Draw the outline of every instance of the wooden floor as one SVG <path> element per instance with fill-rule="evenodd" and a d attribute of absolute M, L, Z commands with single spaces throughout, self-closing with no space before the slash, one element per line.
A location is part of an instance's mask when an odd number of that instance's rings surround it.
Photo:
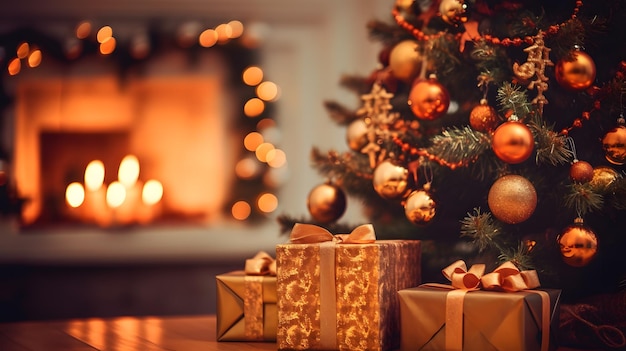
<path fill-rule="evenodd" d="M 10 323 L 0 323 L 0 350 L 7 351 L 144 351 L 235 351 L 276 350 L 276 343 L 261 343 L 215 342 L 216 322 L 214 315 L 207 316 L 161 317 L 121 317 L 105 319 L 99 318 Z"/>

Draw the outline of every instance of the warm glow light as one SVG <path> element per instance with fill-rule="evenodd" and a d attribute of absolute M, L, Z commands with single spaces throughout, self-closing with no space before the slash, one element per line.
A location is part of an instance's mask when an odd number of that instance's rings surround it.
<path fill-rule="evenodd" d="M 239 201 L 232 205 L 231 211 L 233 218 L 237 219 L 238 220 L 243 220 L 247 219 L 250 215 L 251 211 L 251 207 L 247 202 L 243 201 Z"/>
<path fill-rule="evenodd" d="M 257 123 L 256 128 L 261 131 L 262 131 L 267 128 L 271 128 L 276 127 L 276 122 L 272 119 L 268 118 L 264 118 Z"/>
<path fill-rule="evenodd" d="M 121 206 L 124 202 L 126 198 L 126 190 L 123 184 L 119 182 L 115 181 L 108 186 L 106 193 L 106 202 L 109 207 L 114 208 Z"/>
<path fill-rule="evenodd" d="M 260 172 L 260 168 L 261 164 L 257 160 L 253 158 L 245 158 L 239 161 L 238 161 L 235 167 L 235 172 L 238 177 L 242 179 L 250 179 L 256 176 Z"/>
<path fill-rule="evenodd" d="M 244 139 L 244 147 L 249 151 L 255 151 L 258 147 L 258 146 L 264 142 L 264 139 L 261 133 L 255 132 L 249 132 Z"/>
<path fill-rule="evenodd" d="M 95 191 L 99 189 L 103 185 L 105 174 L 105 170 L 103 162 L 99 160 L 92 160 L 87 166 L 85 170 L 84 179 L 87 190 L 91 191 Z"/>
<path fill-rule="evenodd" d="M 104 55 L 107 55 L 112 54 L 116 47 L 116 40 L 114 37 L 110 37 L 104 41 L 100 46 L 100 53 Z"/>
<path fill-rule="evenodd" d="M 262 80 L 263 78 L 263 71 L 260 67 L 256 66 L 250 66 L 244 70 L 242 75 L 242 79 L 244 83 L 250 86 L 255 86 L 259 84 Z"/>
<path fill-rule="evenodd" d="M 21 68 L 21 62 L 19 58 L 14 58 L 9 64 L 7 68 L 9 74 L 12 75 L 16 75 L 20 72 Z"/>
<path fill-rule="evenodd" d="M 142 191 L 142 200 L 144 204 L 149 205 L 153 205 L 157 203 L 161 200 L 163 193 L 163 186 L 159 181 L 155 180 L 148 180 L 144 185 Z"/>
<path fill-rule="evenodd" d="M 264 110 L 264 103 L 261 99 L 257 98 L 251 98 L 245 103 L 244 108 L 244 114 L 249 117 L 255 117 L 260 115 Z"/>
<path fill-rule="evenodd" d="M 23 59 L 27 57 L 30 51 L 30 47 L 28 43 L 26 42 L 22 42 L 22 43 L 18 45 L 16 52 L 19 59 Z"/>
<path fill-rule="evenodd" d="M 218 40 L 219 42 L 223 42 L 228 41 L 231 37 L 232 33 L 232 29 L 229 25 L 225 24 L 220 24 L 215 28 L 216 34 L 217 32 Z"/>
<path fill-rule="evenodd" d="M 34 68 L 39 66 L 42 60 L 42 55 L 41 51 L 37 49 L 38 50 L 33 50 L 28 57 L 28 62 L 29 66 Z"/>
<path fill-rule="evenodd" d="M 74 208 L 78 207 L 84 202 L 85 198 L 85 190 L 80 182 L 73 182 L 67 186 L 65 195 L 66 201 L 68 205 Z"/>
<path fill-rule="evenodd" d="M 237 20 L 233 20 L 228 23 L 228 25 L 231 29 L 231 33 L 230 38 L 234 39 L 239 37 L 243 34 L 244 28 L 243 23 Z"/>
<path fill-rule="evenodd" d="M 258 199 L 257 204 L 260 211 L 267 213 L 273 212 L 277 208 L 278 204 L 278 200 L 276 196 L 272 194 L 268 193 L 263 193 Z"/>
<path fill-rule="evenodd" d="M 212 29 L 206 29 L 200 34 L 199 39 L 199 43 L 202 47 L 206 47 L 206 48 L 214 46 L 217 43 L 218 39 L 218 35 L 216 31 Z"/>
<path fill-rule="evenodd" d="M 262 83 L 258 86 L 256 90 L 257 96 L 261 99 L 265 101 L 273 101 L 277 99 L 279 90 L 278 91 L 278 87 L 275 83 L 268 81 Z"/>
<path fill-rule="evenodd" d="M 90 34 L 92 29 L 91 24 L 91 23 L 87 21 L 80 22 L 77 27 L 75 32 L 77 39 L 83 39 L 87 38 Z"/>
<path fill-rule="evenodd" d="M 118 179 L 121 184 L 128 188 L 132 187 L 137 181 L 139 177 L 140 169 L 139 162 L 136 156 L 132 155 L 126 155 L 122 160 L 119 167 L 118 172 Z"/>
<path fill-rule="evenodd" d="M 267 159 L 267 155 L 269 151 L 274 150 L 274 145 L 270 143 L 263 143 L 259 145 L 255 151 L 256 156 L 258 160 L 265 163 Z"/>
<path fill-rule="evenodd" d="M 268 151 L 266 157 L 267 161 L 266 161 L 270 167 L 277 168 L 282 167 L 286 162 L 286 155 L 284 151 L 279 149 L 275 149 Z"/>
<path fill-rule="evenodd" d="M 97 35 L 97 41 L 102 44 L 112 37 L 113 33 L 112 28 L 109 26 L 103 26 L 98 30 Z"/>

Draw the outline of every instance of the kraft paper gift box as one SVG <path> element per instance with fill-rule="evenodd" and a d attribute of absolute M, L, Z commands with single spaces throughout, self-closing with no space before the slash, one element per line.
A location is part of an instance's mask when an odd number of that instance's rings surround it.
<path fill-rule="evenodd" d="M 502 287 L 491 290 L 461 289 L 441 284 L 424 284 L 416 287 L 398 291 L 401 307 L 401 351 L 455 350 L 500 351 L 534 351 L 554 349 L 557 343 L 557 337 L 559 302 L 561 291 L 557 289 L 520 289 L 508 290 Z"/>
<path fill-rule="evenodd" d="M 276 341 L 277 318 L 275 262 L 273 258 L 264 252 L 260 252 L 254 258 L 246 260 L 245 270 L 237 271 L 216 275 L 217 301 L 216 318 L 217 332 L 216 337 L 218 341 Z"/>
<path fill-rule="evenodd" d="M 278 308 L 277 346 L 279 350 L 391 350 L 399 347 L 399 302 L 397 296 L 398 290 L 419 285 L 421 278 L 421 242 L 416 240 L 375 240 L 373 225 L 361 225 L 348 235 L 333 235 L 323 228 L 307 224 L 296 224 L 291 233 L 290 243 L 276 246 Z"/>

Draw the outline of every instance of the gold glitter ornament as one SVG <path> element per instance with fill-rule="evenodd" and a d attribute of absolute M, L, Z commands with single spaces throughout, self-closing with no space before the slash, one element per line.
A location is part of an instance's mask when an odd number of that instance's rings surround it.
<path fill-rule="evenodd" d="M 602 146 L 605 153 L 605 158 L 611 163 L 617 165 L 623 165 L 626 161 L 626 128 L 622 124 L 608 131 L 603 137 L 602 140 Z"/>
<path fill-rule="evenodd" d="M 502 177 L 495 181 L 491 187 L 488 194 L 488 205 L 494 217 L 503 222 L 510 224 L 515 224 L 520 223 L 526 220 L 533 214 L 537 204 L 537 196 L 536 191 L 532 183 L 522 176 L 511 174 Z"/>
<path fill-rule="evenodd" d="M 589 183 L 592 188 L 599 190 L 605 189 L 609 186 L 619 177 L 619 173 L 610 167 L 604 166 L 599 166 L 594 168 L 593 173 L 593 177 Z"/>
<path fill-rule="evenodd" d="M 406 39 L 396 44 L 391 50 L 389 57 L 389 66 L 394 77 L 395 77 L 399 80 L 409 83 L 419 74 L 424 59 L 420 51 L 419 45 L 417 41 L 409 39 Z"/>
<path fill-rule="evenodd" d="M 558 61 L 555 67 L 555 79 L 562 87 L 570 91 L 579 92 L 589 88 L 593 83 L 596 77 L 596 67 L 594 61 L 589 55 L 582 51 L 574 51 L 572 55 L 572 60 L 562 59 Z"/>
<path fill-rule="evenodd" d="M 586 266 L 596 257 L 598 249 L 598 240 L 596 234 L 590 229 L 583 225 L 582 219 L 578 218 L 573 225 L 567 226 L 557 239 L 563 261 L 567 264 L 573 267 L 582 267 Z"/>
<path fill-rule="evenodd" d="M 363 119 L 356 119 L 348 125 L 346 131 L 346 135 L 347 143 L 350 149 L 354 151 L 360 151 L 368 142 L 368 127 L 366 123 Z"/>
<path fill-rule="evenodd" d="M 497 112 L 493 107 L 488 104 L 486 99 L 481 99 L 480 104 L 474 107 L 470 113 L 469 120 L 470 126 L 474 129 L 478 131 L 485 132 L 490 132 L 494 130 L 497 126 L 499 119 Z"/>
<path fill-rule="evenodd" d="M 396 165 L 389 160 L 385 160 L 376 167 L 373 174 L 373 185 L 375 190 L 382 198 L 389 199 L 394 199 L 404 197 L 408 192 L 409 171 L 404 167 Z"/>
<path fill-rule="evenodd" d="M 328 223 L 333 222 L 340 218 L 344 213 L 346 209 L 346 196 L 342 189 L 334 184 L 328 182 L 319 185 L 313 188 L 308 195 L 307 204 L 308 209 L 312 217 L 317 221 L 323 223 Z"/>
<path fill-rule="evenodd" d="M 434 217 L 436 213 L 436 204 L 427 190 L 414 190 L 407 198 L 404 206 L 406 218 L 412 223 L 418 225 L 428 224 Z"/>

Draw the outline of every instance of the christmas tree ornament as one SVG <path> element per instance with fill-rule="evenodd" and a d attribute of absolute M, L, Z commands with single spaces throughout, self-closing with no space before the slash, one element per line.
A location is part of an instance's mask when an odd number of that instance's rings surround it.
<path fill-rule="evenodd" d="M 584 225 L 582 218 L 578 217 L 575 221 L 575 223 L 565 228 L 561 234 L 557 238 L 558 243 L 563 261 L 567 264 L 573 267 L 582 267 L 586 266 L 596 257 L 598 249 L 598 240 L 596 234 L 590 229 Z"/>
<path fill-rule="evenodd" d="M 539 31 L 537 35 L 533 37 L 533 44 L 523 50 L 527 53 L 527 61 L 522 64 L 514 63 L 513 67 L 513 71 L 517 78 L 527 83 L 527 89 L 537 89 L 537 95 L 531 102 L 539 106 L 540 115 L 543 111 L 543 106 L 549 102 L 543 94 L 548 88 L 548 78 L 545 74 L 545 70 L 547 66 L 554 66 L 553 62 L 549 58 L 550 49 L 545 46 L 543 31 Z"/>
<path fill-rule="evenodd" d="M 427 120 L 434 120 L 443 116 L 448 110 L 450 103 L 450 97 L 447 89 L 439 82 L 434 74 L 431 74 L 428 79 L 417 78 L 413 84 L 409 94 L 408 103 L 413 113 L 418 119 Z"/>
<path fill-rule="evenodd" d="M 555 78 L 558 84 L 567 90 L 574 92 L 578 92 L 583 91 L 592 85 L 596 77 L 596 65 L 592 58 L 586 53 L 580 50 L 576 50 L 572 52 L 571 58 L 564 58 L 558 61 L 555 67 Z"/>
<path fill-rule="evenodd" d="M 345 212 L 347 203 L 344 191 L 336 185 L 330 182 L 326 182 L 313 188 L 308 195 L 307 204 L 308 209 L 312 217 L 317 221 L 323 223 L 328 223 L 333 222 L 340 218 Z"/>
<path fill-rule="evenodd" d="M 414 80 L 420 71 L 424 60 L 418 42 L 414 40 L 408 39 L 396 44 L 391 50 L 389 54 L 389 67 L 392 73 L 397 79 L 408 83 Z"/>
<path fill-rule="evenodd" d="M 573 163 L 571 164 L 569 173 L 571 181 L 578 183 L 588 183 L 593 179 L 594 175 L 594 170 L 592 166 L 588 162 L 575 159 Z"/>
<path fill-rule="evenodd" d="M 623 165 L 626 161 L 626 128 L 622 123 L 616 127 L 611 129 L 603 136 L 602 141 L 602 147 L 604 151 L 606 159 L 611 163 L 617 165 Z"/>
<path fill-rule="evenodd" d="M 467 6 L 463 0 L 441 0 L 439 7 L 439 12 L 443 21 L 453 26 L 457 26 L 467 21 L 467 17 L 466 10 Z"/>
<path fill-rule="evenodd" d="M 354 151 L 360 151 L 368 142 L 368 127 L 366 123 L 363 119 L 356 119 L 349 124 L 346 130 L 346 137 L 347 143 L 350 149 Z"/>
<path fill-rule="evenodd" d="M 491 187 L 488 194 L 488 205 L 494 217 L 505 223 L 512 224 L 520 223 L 526 220 L 533 214 L 537 204 L 537 196 L 536 191 L 532 183 L 522 176 L 513 174 L 509 174 L 497 179 Z"/>
<path fill-rule="evenodd" d="M 436 213 L 436 204 L 432 197 L 427 189 L 430 187 L 428 183 L 424 185 L 424 189 L 414 191 L 410 193 L 406 200 L 404 207 L 407 219 L 413 224 L 420 225 L 428 224 L 434 217 Z"/>
<path fill-rule="evenodd" d="M 409 173 L 408 169 L 397 165 L 389 160 L 385 160 L 378 165 L 374 171 L 373 176 L 373 186 L 376 192 L 382 197 L 386 199 L 395 199 L 403 197 L 408 193 L 408 187 Z"/>
<path fill-rule="evenodd" d="M 518 121 L 516 116 L 512 115 L 508 121 L 497 127 L 492 136 L 492 148 L 496 156 L 503 161 L 510 164 L 518 164 L 528 159 L 534 150 L 534 138 L 532 132 L 525 124 Z"/>
<path fill-rule="evenodd" d="M 394 96 L 378 83 L 374 83 L 370 93 L 362 95 L 363 105 L 360 109 L 356 111 L 356 115 L 362 118 L 367 128 L 367 141 L 364 146 L 360 149 L 360 152 L 368 155 L 370 166 L 373 170 L 378 163 L 382 161 L 386 154 L 380 147 L 384 140 L 391 138 L 396 131 L 394 127 L 399 118 L 399 113 L 395 113 L 389 112 L 393 107 L 389 100 Z"/>
<path fill-rule="evenodd" d="M 485 132 L 490 132 L 494 130 L 499 122 L 499 118 L 497 112 L 493 107 L 489 105 L 486 99 L 481 99 L 480 104 L 474 107 L 470 113 L 469 120 L 470 126 L 474 129 L 478 131 Z"/>
<path fill-rule="evenodd" d="M 593 189 L 602 190 L 608 188 L 614 181 L 618 179 L 619 173 L 612 168 L 607 166 L 599 166 L 594 168 L 593 173 L 593 177 L 589 183 Z"/>

